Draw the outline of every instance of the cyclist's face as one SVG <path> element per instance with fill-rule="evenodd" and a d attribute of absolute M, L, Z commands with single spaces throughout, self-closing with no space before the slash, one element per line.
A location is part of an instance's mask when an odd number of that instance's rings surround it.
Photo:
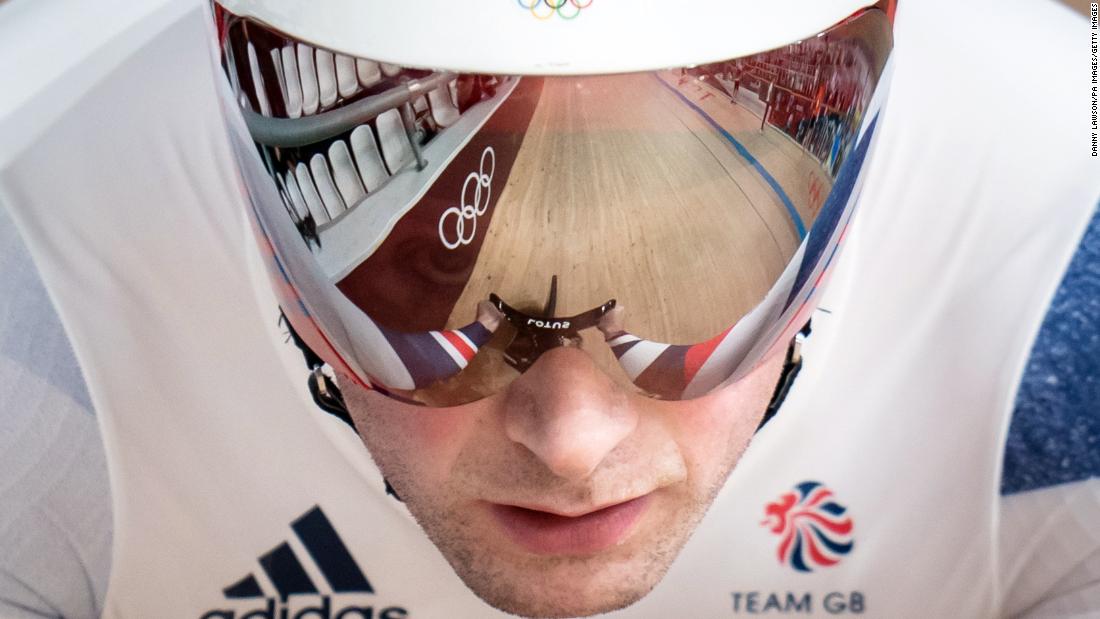
<path fill-rule="evenodd" d="M 657 584 L 690 535 L 747 445 L 773 391 L 784 358 L 780 351 L 741 381 L 699 399 L 677 402 L 658 401 L 625 391 L 597 370 L 586 353 L 565 347 L 545 353 L 531 369 L 496 396 L 446 410 L 408 406 L 353 386 L 344 390 L 357 429 L 383 473 L 464 582 L 487 603 L 511 613 L 544 616 L 577 616 L 609 611 L 636 602 Z"/>

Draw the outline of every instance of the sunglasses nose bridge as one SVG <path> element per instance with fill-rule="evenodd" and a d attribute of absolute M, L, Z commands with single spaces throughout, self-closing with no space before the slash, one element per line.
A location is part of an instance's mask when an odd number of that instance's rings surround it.
<path fill-rule="evenodd" d="M 504 349 L 504 357 L 507 363 L 521 374 L 525 372 L 545 353 L 554 349 L 568 347 L 580 348 L 583 342 L 581 331 L 600 326 L 603 319 L 616 305 L 614 298 L 600 306 L 575 316 L 556 317 L 558 276 L 554 275 L 551 279 L 546 301 L 541 311 L 536 314 L 527 314 L 508 305 L 495 293 L 489 294 L 489 303 L 499 311 L 516 332 Z"/>
<path fill-rule="evenodd" d="M 504 354 L 506 362 L 519 372 L 524 373 L 544 354 L 557 348 L 570 347 L 581 347 L 582 339 L 579 333 L 566 327 L 558 331 L 519 329 L 505 349 Z M 551 322 L 535 321 L 544 324 L 562 324 Z"/>

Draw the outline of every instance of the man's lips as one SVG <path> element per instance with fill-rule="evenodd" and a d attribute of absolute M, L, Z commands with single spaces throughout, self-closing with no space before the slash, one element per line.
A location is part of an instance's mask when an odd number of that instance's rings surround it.
<path fill-rule="evenodd" d="M 580 555 L 598 552 L 622 541 L 645 510 L 649 501 L 650 493 L 636 498 L 573 517 L 565 516 L 543 510 L 496 503 L 490 503 L 490 510 L 497 521 L 513 541 L 530 552 L 546 555 Z"/>

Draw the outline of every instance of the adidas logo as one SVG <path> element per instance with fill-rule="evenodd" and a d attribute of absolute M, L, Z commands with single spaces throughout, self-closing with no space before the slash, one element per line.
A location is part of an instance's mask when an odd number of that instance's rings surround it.
<path fill-rule="evenodd" d="M 295 539 L 285 541 L 259 557 L 258 562 L 262 570 L 250 573 L 222 590 L 228 602 L 240 600 L 244 610 L 230 608 L 209 610 L 199 619 L 403 619 L 409 615 L 406 609 L 394 606 L 378 608 L 372 602 L 375 591 L 333 526 L 319 506 L 314 507 L 290 523 L 301 550 L 295 551 Z M 246 606 L 245 600 L 253 603 Z"/>

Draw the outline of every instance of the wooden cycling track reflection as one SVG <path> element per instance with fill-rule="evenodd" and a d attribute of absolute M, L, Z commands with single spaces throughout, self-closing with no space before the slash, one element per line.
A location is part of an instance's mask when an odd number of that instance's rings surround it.
<path fill-rule="evenodd" d="M 626 309 L 626 328 L 648 339 L 684 343 L 703 341 L 730 326 L 763 298 L 801 242 L 791 217 L 774 188 L 701 116 L 665 85 L 672 85 L 717 121 L 765 167 L 797 206 L 807 228 L 821 200 L 811 194 L 811 178 L 830 185 L 816 160 L 771 125 L 761 131 L 759 118 L 698 79 L 666 72 L 577 78 L 549 77 L 505 187 L 494 185 L 493 191 L 502 191 L 473 273 L 447 324 L 450 329 L 470 322 L 476 303 L 496 291 L 507 303 L 532 311 L 544 303 L 552 274 L 559 277 L 557 317 L 588 310 L 614 296 Z"/>

